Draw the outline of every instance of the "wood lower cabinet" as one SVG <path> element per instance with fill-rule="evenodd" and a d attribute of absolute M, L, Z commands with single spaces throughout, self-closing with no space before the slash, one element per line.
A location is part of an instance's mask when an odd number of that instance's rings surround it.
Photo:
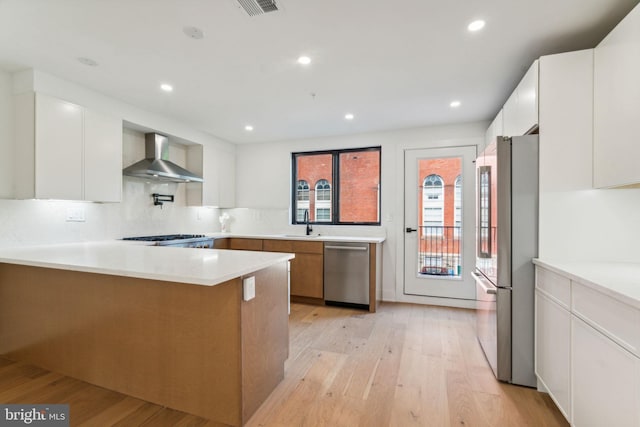
<path fill-rule="evenodd" d="M 220 238 L 222 239 L 216 238 L 214 241 L 214 249 L 229 249 L 229 238 Z"/>
<path fill-rule="evenodd" d="M 214 249 L 246 250 L 291 253 L 295 254 L 295 258 L 290 261 L 290 289 L 291 301 L 315 304 L 324 304 L 324 241 L 295 240 L 240 238 L 223 238 L 215 240 Z M 369 273 L 370 281 L 370 312 L 375 312 L 377 303 L 377 290 L 380 286 L 381 270 L 381 253 L 378 247 L 380 244 L 370 243 Z"/>
<path fill-rule="evenodd" d="M 120 276 L 6 264 L 0 263 L 0 354 L 11 360 L 22 361 L 140 399 L 212 420 L 213 425 L 243 426 L 284 377 L 284 363 L 288 356 L 289 340 L 287 305 L 287 264 L 283 262 L 213 286 L 205 286 Z M 243 301 L 243 278 L 255 277 L 255 298 Z"/>
<path fill-rule="evenodd" d="M 264 240 L 263 245 L 263 250 L 273 252 L 287 252 L 295 254 L 295 258 L 291 261 L 290 272 L 291 296 L 317 299 L 317 302 L 322 302 L 324 294 L 323 289 L 324 265 L 323 242 L 284 240 Z M 311 299 L 307 302 L 313 302 Z"/>
<path fill-rule="evenodd" d="M 323 263 L 323 254 L 296 253 L 295 259 L 291 261 L 290 273 L 291 287 L 291 295 L 305 297 L 323 299 L 324 295 L 323 288 L 323 276 L 324 272 Z"/>
<path fill-rule="evenodd" d="M 236 250 L 240 250 L 263 251 L 263 239 L 239 238 L 230 238 L 228 244 L 228 249 Z"/>

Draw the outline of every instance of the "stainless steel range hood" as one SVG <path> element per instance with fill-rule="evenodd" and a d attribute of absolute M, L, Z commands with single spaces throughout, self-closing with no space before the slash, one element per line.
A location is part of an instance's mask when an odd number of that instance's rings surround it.
<path fill-rule="evenodd" d="M 145 136 L 146 158 L 127 167 L 123 171 L 124 175 L 154 180 L 158 181 L 183 183 L 184 182 L 203 182 L 202 177 L 183 168 L 168 160 L 169 156 L 169 144 L 168 137 L 155 133 L 147 133 Z"/>

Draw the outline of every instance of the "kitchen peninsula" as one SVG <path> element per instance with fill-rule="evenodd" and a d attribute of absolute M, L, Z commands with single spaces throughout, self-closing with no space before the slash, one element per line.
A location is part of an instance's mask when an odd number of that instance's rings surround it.
<path fill-rule="evenodd" d="M 152 402 L 230 425 L 243 425 L 284 377 L 284 362 L 288 356 L 287 263 L 294 256 L 286 253 L 245 252 L 148 246 L 135 243 L 99 242 L 0 249 L 0 354 L 10 359 L 29 362 L 50 370 Z M 250 281 L 255 278 L 255 297 Z"/>

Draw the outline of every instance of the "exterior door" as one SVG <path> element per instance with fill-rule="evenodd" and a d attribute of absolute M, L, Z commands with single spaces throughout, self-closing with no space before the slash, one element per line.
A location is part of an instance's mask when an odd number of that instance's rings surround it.
<path fill-rule="evenodd" d="M 404 294 L 475 300 L 475 284 L 470 274 L 475 265 L 475 171 L 474 162 L 476 154 L 476 146 L 405 150 L 405 239 Z"/>

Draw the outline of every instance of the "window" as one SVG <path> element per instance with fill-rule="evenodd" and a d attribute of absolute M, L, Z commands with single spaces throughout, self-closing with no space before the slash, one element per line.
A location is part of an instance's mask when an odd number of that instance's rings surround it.
<path fill-rule="evenodd" d="M 304 213 L 308 209 L 310 222 L 330 224 L 355 224 L 380 225 L 380 169 L 381 147 L 366 148 L 299 153 L 292 153 L 292 175 L 293 181 L 292 207 L 293 224 L 303 223 Z M 315 183 L 311 188 L 308 183 Z"/>
<path fill-rule="evenodd" d="M 315 218 L 316 222 L 331 222 L 331 187 L 327 179 L 321 179 L 316 183 L 315 190 Z"/>
<path fill-rule="evenodd" d="M 438 175 L 432 174 L 426 177 L 423 182 L 423 226 L 426 227 L 424 235 L 441 235 L 444 222 L 444 187 L 442 178 Z"/>
<path fill-rule="evenodd" d="M 296 217 L 299 222 L 304 222 L 304 217 L 305 211 L 308 211 L 309 207 L 309 186 L 307 181 L 303 180 L 298 180 L 296 188 L 296 198 L 297 202 Z"/>
<path fill-rule="evenodd" d="M 462 224 L 462 178 L 459 174 L 456 178 L 454 188 L 454 235 L 457 237 L 461 228 Z"/>

